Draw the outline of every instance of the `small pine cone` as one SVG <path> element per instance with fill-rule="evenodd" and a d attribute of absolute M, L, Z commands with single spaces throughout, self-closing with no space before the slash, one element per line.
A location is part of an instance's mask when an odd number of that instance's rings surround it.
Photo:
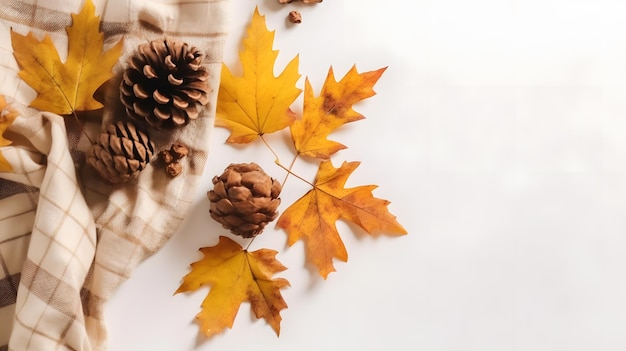
<path fill-rule="evenodd" d="M 302 18 L 300 13 L 297 11 L 292 11 L 288 13 L 288 18 L 291 23 L 300 23 L 302 22 Z"/>
<path fill-rule="evenodd" d="M 182 171 L 182 165 L 180 162 L 176 161 L 168 164 L 167 165 L 165 169 L 167 174 L 172 177 L 175 177 L 179 175 Z"/>
<path fill-rule="evenodd" d="M 181 144 L 177 143 L 176 143 L 171 146 L 170 151 L 170 152 L 176 160 L 178 160 L 187 156 L 189 151 L 187 147 Z"/>
<path fill-rule="evenodd" d="M 138 176 L 139 172 L 143 170 L 150 161 L 155 151 L 154 145 L 150 140 L 147 134 L 137 129 L 135 125 L 129 122 L 119 122 L 109 125 L 101 132 L 96 143 L 93 144 L 87 156 L 87 161 L 100 175 L 104 179 L 111 183 L 116 184 L 125 182 Z"/>
<path fill-rule="evenodd" d="M 168 130 L 187 125 L 192 120 L 197 119 L 202 107 L 208 103 L 210 88 L 208 84 L 209 73 L 202 64 L 203 54 L 195 47 L 168 39 L 159 39 L 140 45 L 135 53 L 130 59 L 123 75 L 123 79 L 120 86 L 120 98 L 128 114 L 133 118 L 146 121 L 155 128 Z"/>
<path fill-rule="evenodd" d="M 278 214 L 277 209 L 280 204 L 279 196 L 281 189 L 280 183 L 266 174 L 260 166 L 254 163 L 247 164 L 232 164 L 227 167 L 222 175 L 213 177 L 214 189 L 206 193 L 211 203 L 210 210 L 211 217 L 220 223 L 225 229 L 229 229 L 232 233 L 247 238 L 254 237 L 262 232 L 266 224 L 274 220 Z"/>
<path fill-rule="evenodd" d="M 174 157 L 170 151 L 171 150 L 161 150 L 163 151 L 159 152 L 159 157 L 162 162 L 167 165 L 168 164 L 174 162 Z"/>

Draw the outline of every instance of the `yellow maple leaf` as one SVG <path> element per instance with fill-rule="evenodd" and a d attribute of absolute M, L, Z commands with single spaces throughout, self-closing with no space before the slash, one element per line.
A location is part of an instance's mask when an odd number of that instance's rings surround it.
<path fill-rule="evenodd" d="M 68 55 L 65 63 L 62 62 L 51 38 L 47 35 L 40 42 L 31 31 L 25 36 L 11 30 L 11 38 L 14 56 L 20 67 L 19 76 L 38 93 L 37 97 L 31 102 L 29 106 L 42 110 L 64 115 L 77 111 L 85 111 L 103 108 L 102 104 L 93 98 L 94 92 L 112 76 L 112 69 L 121 54 L 123 44 L 121 40 L 108 50 L 103 52 L 104 35 L 99 31 L 100 17 L 95 15 L 95 8 L 91 0 L 87 0 L 82 10 L 77 14 L 72 14 L 72 25 L 66 28 L 68 39 Z"/>
<path fill-rule="evenodd" d="M 211 286 L 209 293 L 202 303 L 202 310 L 197 316 L 201 326 L 201 331 L 209 337 L 222 332 L 226 327 L 231 328 L 242 301 L 249 301 L 256 318 L 264 318 L 279 336 L 281 319 L 280 310 L 288 308 L 280 293 L 280 289 L 289 286 L 289 282 L 283 278 L 272 279 L 273 274 L 287 269 L 275 259 L 276 251 L 265 249 L 249 252 L 232 240 L 222 236 L 216 246 L 200 248 L 204 256 L 201 260 L 191 264 L 192 270 L 183 278 L 183 282 L 175 293 L 197 290 L 201 286 L 206 284 Z"/>
<path fill-rule="evenodd" d="M 374 95 L 373 87 L 387 67 L 376 70 L 359 74 L 354 65 L 340 81 L 336 81 L 332 67 L 330 68 L 321 92 L 317 98 L 307 78 L 305 83 L 303 116 L 290 127 L 292 139 L 296 149 L 299 154 L 325 159 L 329 159 L 331 155 L 344 148 L 343 144 L 326 139 L 330 133 L 343 124 L 363 119 L 363 115 L 353 110 L 352 105 Z"/>
<path fill-rule="evenodd" d="M 274 77 L 274 67 L 278 52 L 273 49 L 274 31 L 268 31 L 265 22 L 265 17 L 259 14 L 256 7 L 251 23 L 247 29 L 247 36 L 243 41 L 243 50 L 239 53 L 243 69 L 243 77 L 235 77 L 225 64 L 223 65 L 216 109 L 216 126 L 224 127 L 230 129 L 231 133 L 226 142 L 231 143 L 248 143 L 253 141 L 261 135 L 281 130 L 292 124 L 295 119 L 295 113 L 289 108 L 302 91 L 294 86 L 300 77 L 298 70 L 298 56 L 293 58 L 278 77 Z"/>
<path fill-rule="evenodd" d="M 6 101 L 3 95 L 0 95 L 0 147 L 9 145 L 13 142 L 4 137 L 3 135 L 6 130 L 13 122 L 18 115 L 16 111 L 12 109 Z M 6 159 L 0 151 L 0 172 L 9 172 L 13 171 L 13 169 L 9 162 Z"/>
<path fill-rule="evenodd" d="M 358 166 L 359 162 L 344 162 L 340 168 L 335 168 L 330 161 L 321 161 L 312 189 L 284 211 L 277 222 L 277 226 L 287 231 L 289 247 L 300 240 L 304 241 L 307 260 L 317 266 L 322 277 L 327 278 L 328 274 L 335 271 L 332 259 L 336 258 L 345 262 L 348 257 L 346 249 L 340 237 L 335 224 L 338 219 L 344 219 L 352 222 L 371 234 L 375 232 L 382 232 L 388 234 L 407 234 L 406 230 L 397 222 L 396 217 L 389 213 L 387 206 L 390 202 L 373 196 L 372 191 L 378 186 L 372 185 L 360 186 L 353 188 L 344 188 L 347 179 Z"/>

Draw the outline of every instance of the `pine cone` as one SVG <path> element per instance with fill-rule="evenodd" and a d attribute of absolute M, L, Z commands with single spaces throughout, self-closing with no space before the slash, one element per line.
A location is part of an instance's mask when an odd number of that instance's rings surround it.
<path fill-rule="evenodd" d="M 93 144 L 87 156 L 87 161 L 100 175 L 104 179 L 114 184 L 125 182 L 138 176 L 139 172 L 143 170 L 150 161 L 155 151 L 154 145 L 149 139 L 148 135 L 141 131 L 137 130 L 134 124 L 119 121 L 116 123 L 110 124 L 100 134 L 97 142 Z"/>
<path fill-rule="evenodd" d="M 227 167 L 222 175 L 213 177 L 214 189 L 208 192 L 208 197 L 211 202 L 210 211 L 211 217 L 220 223 L 225 229 L 229 229 L 232 233 L 247 238 L 254 237 L 262 232 L 266 224 L 274 220 L 278 214 L 277 209 L 280 203 L 279 195 L 281 190 L 280 183 L 266 174 L 260 166 L 254 163 L 247 164 L 232 164 Z"/>
<path fill-rule="evenodd" d="M 208 95 L 211 90 L 208 84 L 208 71 L 201 64 L 204 55 L 195 47 L 168 39 L 159 39 L 139 46 L 136 52 L 130 59 L 120 86 L 120 98 L 129 115 L 138 120 L 144 120 L 157 129 L 172 129 L 186 125 L 197 118 L 202 107 L 207 104 L 209 99 Z"/>

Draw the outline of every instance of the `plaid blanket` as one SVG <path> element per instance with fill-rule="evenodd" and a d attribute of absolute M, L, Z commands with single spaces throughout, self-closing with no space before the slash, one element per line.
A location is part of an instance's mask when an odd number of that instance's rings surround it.
<path fill-rule="evenodd" d="M 84 0 L 3 0 L 0 6 L 0 91 L 20 114 L 5 135 L 15 142 L 0 149 L 15 171 L 0 174 L 0 350 L 106 350 L 106 331 L 103 319 L 103 305 L 121 283 L 125 281 L 140 262 L 158 250 L 178 228 L 190 205 L 207 157 L 209 136 L 213 121 L 226 26 L 227 0 L 94 0 L 96 10 L 102 21 L 101 29 L 105 34 L 105 49 L 124 37 L 124 54 L 115 68 L 116 77 L 104 90 L 105 107 L 100 120 L 83 125 L 88 134 L 96 136 L 102 125 L 111 121 L 121 112 L 118 89 L 119 77 L 128 56 L 140 43 L 165 36 L 179 38 L 204 50 L 213 90 L 209 104 L 199 119 L 179 131 L 151 136 L 158 150 L 180 141 L 189 148 L 189 155 L 184 160 L 184 172 L 171 180 L 162 169 L 148 167 L 136 181 L 118 186 L 106 185 L 84 161 L 84 153 L 90 144 L 72 121 L 46 111 L 39 111 L 26 107 L 36 94 L 17 75 L 18 68 L 12 54 L 10 29 L 24 35 L 30 30 L 41 38 L 46 34 L 51 36 L 62 57 L 67 46 L 65 27 L 71 24 L 70 13 L 80 12 Z"/>

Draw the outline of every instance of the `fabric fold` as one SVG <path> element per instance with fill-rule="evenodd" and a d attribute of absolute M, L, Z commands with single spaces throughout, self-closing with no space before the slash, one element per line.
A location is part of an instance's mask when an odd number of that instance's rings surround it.
<path fill-rule="evenodd" d="M 20 165 L 29 163 L 31 152 L 24 149 L 17 153 L 9 155 L 9 161 L 14 166 L 16 174 L 24 173 L 24 182 L 39 189 L 36 207 L 31 207 L 30 211 L 34 211 L 34 218 L 30 232 L 26 257 L 22 257 L 23 262 L 17 293 L 14 321 L 12 327 L 11 350 L 44 350 L 50 348 L 49 339 L 64 338 L 63 344 L 74 345 L 89 344 L 86 331 L 75 324 L 84 324 L 80 293 L 95 254 L 96 242 L 95 222 L 80 189 L 68 146 L 64 121 L 61 116 L 43 112 L 27 118 L 19 117 L 13 122 L 12 131 L 26 137 L 35 150 L 45 156 L 45 163 L 40 166 L 46 171 L 40 181 L 25 169 L 20 169 Z M 18 239 L 7 234 L 14 229 L 8 227 L 2 229 L 6 237 L 3 244 L 15 240 L 27 240 L 26 236 Z M 23 229 L 16 233 L 19 237 L 25 234 Z M 10 251 L 2 256 L 16 255 Z M 38 327 L 46 325 L 45 331 Z M 12 203 L 20 200 L 11 198 Z"/>

